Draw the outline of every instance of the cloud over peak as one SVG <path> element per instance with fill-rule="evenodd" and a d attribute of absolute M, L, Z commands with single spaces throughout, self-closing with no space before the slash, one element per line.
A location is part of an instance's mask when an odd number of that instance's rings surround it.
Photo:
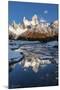
<path fill-rule="evenodd" d="M 48 10 L 44 10 L 44 14 L 47 14 L 48 12 Z"/>

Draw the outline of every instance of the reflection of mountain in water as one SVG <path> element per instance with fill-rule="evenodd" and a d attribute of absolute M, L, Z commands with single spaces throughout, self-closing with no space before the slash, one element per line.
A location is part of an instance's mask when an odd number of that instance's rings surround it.
<path fill-rule="evenodd" d="M 24 48 L 24 49 L 20 50 L 22 49 L 15 50 L 21 52 L 22 52 L 24 56 L 24 59 L 19 63 L 25 68 L 26 67 L 27 68 L 32 67 L 32 70 L 35 72 L 37 72 L 40 66 L 41 67 L 43 65 L 49 64 L 52 63 L 48 60 L 41 60 L 37 55 L 37 54 L 30 52 L 26 50 L 23 50 L 26 48 L 24 47 L 20 47 L 23 48 Z M 27 46 L 28 50 L 30 47 L 28 48 Z"/>
<path fill-rule="evenodd" d="M 11 71 L 9 75 L 10 80 L 9 84 L 10 82 L 10 87 L 15 87 L 14 85 L 18 85 L 16 87 L 20 87 L 30 85 L 32 86 L 36 85 L 34 86 L 38 85 L 40 86 L 43 85 L 41 86 L 46 85 L 57 85 L 58 77 L 57 64 L 58 66 L 58 43 L 57 41 L 53 41 L 45 43 L 42 43 L 38 41 L 24 41 L 20 40 L 18 41 L 14 40 L 10 40 L 9 43 L 9 67 L 10 71 Z M 25 79 L 28 82 L 22 83 L 24 82 Z M 45 80 L 45 74 L 47 78 Z M 36 84 L 33 82 L 37 82 L 37 84 Z M 30 80 L 32 80 L 32 84 L 31 82 Z M 46 80 L 48 80 L 47 82 L 46 84 Z M 27 77 L 25 76 L 28 75 Z M 31 79 L 34 78 L 33 80 Z M 28 83 L 30 82 L 31 84 Z M 26 83 L 26 85 L 24 84 Z M 22 84 L 23 83 L 23 86 Z"/>

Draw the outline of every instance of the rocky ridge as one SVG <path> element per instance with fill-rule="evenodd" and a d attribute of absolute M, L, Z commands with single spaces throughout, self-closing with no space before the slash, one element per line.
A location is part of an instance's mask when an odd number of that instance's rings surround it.
<path fill-rule="evenodd" d="M 53 38 L 58 37 L 58 34 L 59 24 L 58 20 L 56 20 L 51 23 L 50 24 L 45 21 L 40 21 L 37 16 L 38 15 L 34 15 L 31 20 L 26 19 L 26 17 L 23 18 L 23 23 L 21 24 L 19 23 L 18 25 L 14 20 L 12 25 L 9 25 L 8 31 L 9 33 L 9 39 L 20 39 L 33 40 L 45 40 L 51 38 L 49 39 Z"/>

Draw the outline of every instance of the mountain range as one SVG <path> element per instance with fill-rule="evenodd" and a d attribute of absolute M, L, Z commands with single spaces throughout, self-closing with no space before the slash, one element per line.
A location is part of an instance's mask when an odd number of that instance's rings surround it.
<path fill-rule="evenodd" d="M 32 40 L 43 40 L 56 39 L 58 38 L 58 34 L 59 24 L 58 20 L 56 20 L 51 23 L 49 23 L 44 20 L 38 20 L 40 19 L 36 16 L 38 15 L 34 15 L 31 20 L 26 19 L 26 17 L 23 18 L 23 22 L 18 24 L 17 24 L 14 20 L 12 24 L 9 24 L 8 29 L 9 35 L 9 39 L 19 39 Z"/>

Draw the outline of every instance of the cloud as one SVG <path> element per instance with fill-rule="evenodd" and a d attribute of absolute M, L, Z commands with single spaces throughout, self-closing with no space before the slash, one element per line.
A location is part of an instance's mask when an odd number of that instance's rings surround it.
<path fill-rule="evenodd" d="M 49 27 L 50 24 L 45 18 L 41 17 L 40 20 L 41 23 L 46 23 Z"/>
<path fill-rule="evenodd" d="M 40 19 L 40 22 L 46 22 L 46 20 L 42 19 Z"/>
<path fill-rule="evenodd" d="M 46 21 L 42 16 L 40 19 L 40 22 L 46 22 Z"/>
<path fill-rule="evenodd" d="M 48 12 L 48 10 L 46 10 L 45 9 L 44 14 L 47 14 Z"/>

